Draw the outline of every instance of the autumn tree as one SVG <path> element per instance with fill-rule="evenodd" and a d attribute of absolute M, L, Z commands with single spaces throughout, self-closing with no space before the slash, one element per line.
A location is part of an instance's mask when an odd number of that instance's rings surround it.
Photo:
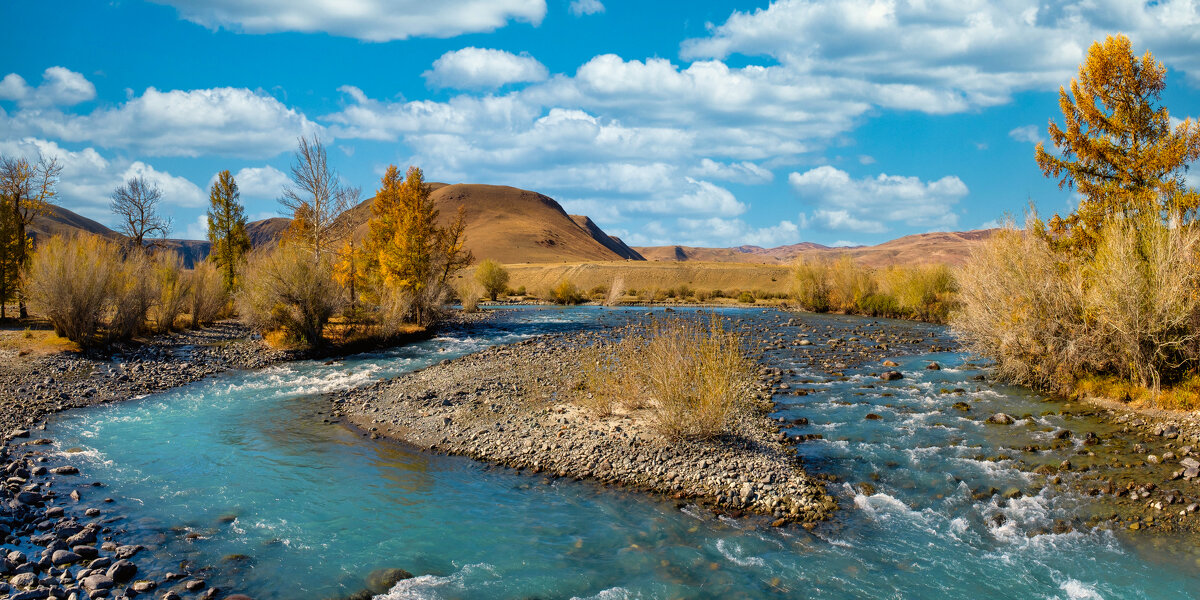
<path fill-rule="evenodd" d="M 17 235 L 16 214 L 12 207 L 10 199 L 5 195 L 0 195 L 0 319 L 6 318 L 7 303 L 15 299 L 21 281 L 20 277 L 22 268 L 21 257 L 27 252 L 29 241 L 20 239 Z"/>
<path fill-rule="evenodd" d="M 1166 68 L 1147 51 L 1141 58 L 1135 56 L 1126 35 L 1108 36 L 1103 43 L 1093 43 L 1068 91 L 1061 87 L 1059 104 L 1065 120 L 1062 128 L 1052 120 L 1047 131 L 1059 154 L 1053 154 L 1038 143 L 1035 157 L 1045 176 L 1058 178 L 1060 188 L 1075 189 L 1084 197 L 1077 210 L 1067 217 L 1053 216 L 1049 228 L 1068 247 L 1094 249 L 1104 222 L 1118 216 L 1133 217 L 1146 212 L 1165 220 L 1175 218 L 1185 222 L 1194 218 L 1200 202 L 1200 194 L 1186 185 L 1183 176 L 1189 162 L 1200 159 L 1200 124 L 1188 119 L 1172 127 L 1168 111 L 1157 103 L 1165 86 Z"/>
<path fill-rule="evenodd" d="M 469 265 L 474 259 L 473 253 L 465 247 L 466 211 L 465 206 L 460 205 L 454 218 L 447 227 L 437 229 L 437 249 L 436 256 L 438 260 L 439 281 L 444 285 L 452 274 Z"/>
<path fill-rule="evenodd" d="M 505 291 L 509 282 L 509 272 L 499 263 L 491 259 L 486 259 L 476 268 L 475 277 L 482 286 L 492 301 L 496 300 L 499 294 Z"/>
<path fill-rule="evenodd" d="M 360 271 L 378 301 L 388 294 L 399 294 L 411 300 L 408 310 L 418 323 L 428 323 L 451 274 L 470 263 L 474 259 L 465 246 L 465 211 L 461 210 L 447 227 L 438 226 L 439 214 L 421 170 L 411 166 L 402 180 L 397 167 L 392 165 L 386 170 L 374 199 L 360 266 L 344 257 L 337 270 L 342 277 Z"/>
<path fill-rule="evenodd" d="M 6 235 L 8 252 L 12 252 L 11 263 L 19 269 L 28 263 L 32 246 L 27 231 L 36 217 L 49 211 L 50 204 L 57 193 L 57 185 L 62 169 L 56 158 L 41 156 L 35 164 L 22 157 L 0 157 L 0 209 L 7 211 L 6 225 L 0 228 L 0 234 Z M 10 281 L 16 284 L 15 295 L 18 301 L 20 319 L 27 318 L 28 314 L 25 299 L 25 293 L 18 276 L 9 275 Z"/>
<path fill-rule="evenodd" d="M 128 237 L 134 248 L 143 248 L 146 238 L 153 237 L 164 238 L 171 232 L 171 219 L 163 216 L 159 213 L 158 206 L 162 199 L 162 192 L 156 183 L 141 176 L 131 178 L 112 192 L 110 206 L 111 210 L 119 217 L 118 231 Z"/>
<path fill-rule="evenodd" d="M 240 202 L 240 193 L 236 182 L 229 170 L 223 170 L 210 188 L 210 207 L 207 214 L 208 238 L 212 245 L 212 251 L 209 258 L 221 269 L 225 291 L 232 292 L 234 288 L 236 272 L 250 246 L 243 207 Z"/>
<path fill-rule="evenodd" d="M 291 184 L 284 189 L 281 203 L 292 212 L 293 221 L 288 233 L 291 240 L 298 241 L 311 249 L 317 257 L 324 257 L 338 249 L 349 232 L 346 223 L 337 217 L 358 202 L 359 190 L 342 184 L 339 174 L 329 166 L 327 154 L 322 142 L 315 135 L 311 138 L 300 137 L 291 169 Z"/>

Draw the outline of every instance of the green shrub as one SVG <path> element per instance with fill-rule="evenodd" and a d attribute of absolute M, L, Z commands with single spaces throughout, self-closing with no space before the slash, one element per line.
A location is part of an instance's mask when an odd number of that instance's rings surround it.
<path fill-rule="evenodd" d="M 752 304 L 756 301 L 755 297 L 751 292 L 747 291 L 743 291 L 738 294 L 737 299 L 738 303 L 743 303 Z"/>

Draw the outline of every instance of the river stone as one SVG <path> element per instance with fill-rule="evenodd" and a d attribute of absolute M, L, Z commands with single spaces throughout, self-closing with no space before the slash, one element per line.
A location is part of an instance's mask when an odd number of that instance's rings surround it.
<path fill-rule="evenodd" d="M 78 468 L 73 466 L 68 465 L 64 466 L 56 467 L 49 470 L 56 475 L 75 475 L 79 473 Z"/>
<path fill-rule="evenodd" d="M 123 582 L 132 579 L 137 572 L 137 566 L 128 560 L 118 560 L 108 568 L 106 575 L 113 580 L 119 582 Z"/>
<path fill-rule="evenodd" d="M 129 588 L 139 593 L 146 593 L 154 590 L 157 586 L 156 582 L 145 580 L 140 580 L 133 583 Z"/>
<path fill-rule="evenodd" d="M 935 362 L 930 362 L 926 367 L 927 370 L 941 370 L 942 367 L 941 367 L 939 363 Z"/>
<path fill-rule="evenodd" d="M 8 600 L 44 600 L 50 596 L 50 589 L 35 589 L 16 593 L 8 596 Z"/>
<path fill-rule="evenodd" d="M 15 565 L 19 565 L 23 564 L 28 560 L 26 555 L 23 552 L 14 550 L 8 553 L 6 557 L 8 561 Z"/>
<path fill-rule="evenodd" d="M 79 562 L 83 559 L 79 554 L 66 550 L 55 550 L 51 556 L 51 563 L 56 566 L 61 566 Z"/>
<path fill-rule="evenodd" d="M 1200 468 L 1200 462 L 1195 459 L 1190 457 L 1186 457 L 1179 461 L 1180 465 L 1186 468 Z"/>
<path fill-rule="evenodd" d="M 38 505 L 42 504 L 43 500 L 42 496 L 36 492 L 30 491 L 23 491 L 18 493 L 16 498 L 19 503 L 29 505 Z"/>
<path fill-rule="evenodd" d="M 77 545 L 79 546 L 72 547 L 71 550 L 85 559 L 96 559 L 99 553 L 95 546 L 83 545 Z"/>
<path fill-rule="evenodd" d="M 80 582 L 87 591 L 91 592 L 101 590 L 107 590 L 113 588 L 115 584 L 113 579 L 103 574 L 94 574 L 84 578 Z"/>
<path fill-rule="evenodd" d="M 995 424 L 1010 425 L 1015 422 L 1014 418 L 1004 413 L 996 413 L 987 419 L 987 423 Z"/>
<path fill-rule="evenodd" d="M 903 374 L 898 371 L 889 371 L 882 374 L 879 378 L 885 381 L 890 381 L 902 379 L 904 377 Z"/>
<path fill-rule="evenodd" d="M 368 575 L 366 583 L 369 591 L 377 595 L 386 593 L 400 581 L 414 578 L 413 574 L 403 569 L 393 568 L 374 570 Z"/>
<path fill-rule="evenodd" d="M 31 588 L 38 584 L 38 576 L 34 573 L 21 573 L 10 579 L 9 584 L 18 589 Z"/>
<path fill-rule="evenodd" d="M 145 548 L 140 545 L 123 545 L 116 548 L 114 553 L 117 558 L 122 560 L 131 558 Z"/>

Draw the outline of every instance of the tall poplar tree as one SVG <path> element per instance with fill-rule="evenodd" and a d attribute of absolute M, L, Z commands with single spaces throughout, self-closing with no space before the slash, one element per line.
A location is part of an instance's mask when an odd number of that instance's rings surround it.
<path fill-rule="evenodd" d="M 1049 153 L 1039 142 L 1035 157 L 1045 176 L 1059 179 L 1059 186 L 1077 190 L 1084 197 L 1077 210 L 1067 217 L 1054 216 L 1049 227 L 1067 247 L 1090 250 L 1094 248 L 1104 222 L 1117 216 L 1130 217 L 1147 214 L 1166 220 L 1175 218 L 1185 222 L 1194 219 L 1200 203 L 1200 195 L 1183 180 L 1188 163 L 1200 159 L 1200 124 L 1188 119 L 1172 127 L 1167 109 L 1158 105 L 1165 84 L 1166 68 L 1147 51 L 1140 59 L 1134 55 L 1128 38 L 1120 34 L 1092 44 L 1069 91 L 1060 87 L 1060 105 L 1064 118 L 1064 127 L 1051 120 L 1048 131 L 1059 155 Z"/>
<path fill-rule="evenodd" d="M 235 180 L 229 170 L 223 170 L 210 188 L 210 208 L 207 213 L 208 229 L 208 237 L 212 247 L 210 258 L 221 270 L 226 291 L 232 292 L 235 286 L 237 269 L 250 247 L 243 207 L 240 203 L 240 193 Z"/>

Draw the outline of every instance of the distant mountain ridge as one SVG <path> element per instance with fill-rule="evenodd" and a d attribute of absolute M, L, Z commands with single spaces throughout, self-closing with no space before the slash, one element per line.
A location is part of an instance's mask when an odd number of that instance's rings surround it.
<path fill-rule="evenodd" d="M 447 224 L 463 206 L 466 217 L 466 244 L 477 260 L 492 259 L 502 263 L 568 263 L 626 261 L 751 263 L 773 265 L 788 264 L 800 257 L 833 259 L 846 254 L 865 266 L 880 267 L 895 264 L 964 264 L 972 249 L 990 237 L 996 230 L 927 233 L 901 237 L 875 246 L 831 247 L 807 241 L 773 248 L 747 245 L 724 248 L 678 246 L 630 247 L 619 238 L 607 234 L 586 215 L 569 215 L 555 199 L 532 191 L 506 186 L 430 183 L 431 197 L 440 213 L 440 223 Z M 30 231 L 35 240 L 54 235 L 82 231 L 118 239 L 121 235 L 100 223 L 54 205 L 48 214 L 36 218 Z M 247 232 L 254 248 L 275 244 L 291 223 L 291 218 L 275 217 L 248 223 Z M 179 253 L 188 267 L 206 258 L 211 250 L 209 241 L 172 239 L 159 242 Z M 365 237 L 374 198 L 369 198 L 339 216 L 357 239 Z"/>
<path fill-rule="evenodd" d="M 802 257 L 832 259 L 846 254 L 865 266 L 880 267 L 896 264 L 929 264 L 936 263 L 958 265 L 965 263 L 973 248 L 990 238 L 997 230 L 988 229 L 962 232 L 935 232 L 905 236 L 873 246 L 832 247 L 810 242 L 806 242 L 770 248 L 748 245 L 726 248 L 712 248 L 677 246 L 633 247 L 649 261 L 698 262 L 731 262 L 765 264 L 786 264 Z"/>

